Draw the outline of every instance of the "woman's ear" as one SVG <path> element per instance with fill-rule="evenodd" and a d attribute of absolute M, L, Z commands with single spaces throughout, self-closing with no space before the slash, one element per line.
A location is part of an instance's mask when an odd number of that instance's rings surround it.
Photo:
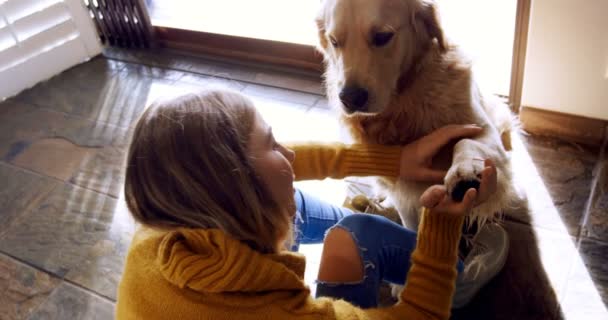
<path fill-rule="evenodd" d="M 416 34 L 425 33 L 429 36 L 430 40 L 435 39 L 437 40 L 439 47 L 442 52 L 446 52 L 447 44 L 444 38 L 444 34 L 439 21 L 440 21 L 438 12 L 435 1 L 423 0 L 419 1 L 419 6 L 414 11 L 414 26 Z M 425 30 L 419 30 L 421 26 Z"/>

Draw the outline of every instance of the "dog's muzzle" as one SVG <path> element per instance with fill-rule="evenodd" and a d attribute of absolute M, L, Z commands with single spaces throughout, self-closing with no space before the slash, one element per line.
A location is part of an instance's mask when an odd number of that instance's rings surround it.
<path fill-rule="evenodd" d="M 356 86 L 346 86 L 340 91 L 339 96 L 340 100 L 343 104 L 347 113 L 362 112 L 367 112 L 367 104 L 369 95 L 367 90 L 363 88 Z"/>

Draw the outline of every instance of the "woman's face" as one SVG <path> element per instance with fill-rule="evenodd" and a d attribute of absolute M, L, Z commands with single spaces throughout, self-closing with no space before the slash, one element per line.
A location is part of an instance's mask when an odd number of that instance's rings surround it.
<path fill-rule="evenodd" d="M 248 149 L 253 165 L 255 171 L 270 192 L 274 200 L 283 208 L 288 208 L 291 215 L 295 214 L 294 190 L 293 187 L 294 175 L 292 165 L 295 155 L 293 151 L 284 147 L 276 142 L 271 129 L 266 123 L 259 113 L 256 112 L 252 130 L 248 143 Z"/>

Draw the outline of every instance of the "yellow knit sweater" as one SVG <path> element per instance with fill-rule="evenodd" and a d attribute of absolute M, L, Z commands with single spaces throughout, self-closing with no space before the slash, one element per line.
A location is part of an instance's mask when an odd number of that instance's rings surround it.
<path fill-rule="evenodd" d="M 419 228 L 417 248 L 412 255 L 412 265 L 399 303 L 392 307 L 362 310 L 344 301 L 324 298 L 314 300 L 303 280 L 306 259 L 302 255 L 285 251 L 278 254 L 262 254 L 214 229 L 190 229 L 182 228 L 170 231 L 160 231 L 142 227 L 136 233 L 130 248 L 119 289 L 116 310 L 116 319 L 362 319 L 448 319 L 456 274 L 457 247 L 462 221 L 461 217 L 436 215 L 424 210 Z M 296 153 L 294 168 L 297 177 L 311 179 L 329 176 L 339 178 L 349 175 L 378 175 L 395 176 L 398 171 L 399 148 L 392 147 L 358 146 L 346 147 L 335 143 L 334 145 L 320 145 L 292 146 Z"/>

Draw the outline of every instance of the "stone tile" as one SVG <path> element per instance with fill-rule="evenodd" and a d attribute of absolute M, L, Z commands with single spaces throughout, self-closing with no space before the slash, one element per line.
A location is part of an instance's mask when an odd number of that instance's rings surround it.
<path fill-rule="evenodd" d="M 135 64 L 139 64 L 175 70 L 202 73 L 210 73 L 212 69 L 213 63 L 202 58 L 185 54 L 181 52 L 168 49 L 131 49 L 109 48 L 104 48 L 103 53 L 106 58 L 119 60 Z"/>
<path fill-rule="evenodd" d="M 245 88 L 246 84 L 235 80 L 209 76 L 192 73 L 184 73 L 183 77 L 179 78 L 179 80 L 176 85 L 183 83 L 193 84 L 199 86 L 201 90 L 207 87 L 212 87 L 227 88 L 232 90 L 241 91 Z"/>
<path fill-rule="evenodd" d="M 38 319 L 55 319 L 59 320 L 68 319 L 73 319 L 110 320 L 114 318 L 114 305 L 113 303 L 67 283 L 62 283 L 51 295 L 44 305 L 41 306 L 29 319 L 33 320 Z"/>
<path fill-rule="evenodd" d="M 57 138 L 37 140 L 28 145 L 25 149 L 14 157 L 10 162 L 22 168 L 31 170 L 47 176 L 54 177 L 67 182 L 72 176 L 81 166 L 86 158 L 93 152 L 93 148 L 86 148 L 80 147 L 65 139 Z"/>
<path fill-rule="evenodd" d="M 126 257 L 135 229 L 135 223 L 124 203 L 121 199 L 118 203 L 111 221 L 107 227 L 105 238 L 99 240 L 87 251 L 82 262 L 74 266 L 66 275 L 66 279 L 92 290 L 103 296 L 115 301 L 116 297 L 117 287 L 121 277 Z"/>
<path fill-rule="evenodd" d="M 211 76 L 231 79 L 248 82 L 252 82 L 255 78 L 257 72 L 251 68 L 246 66 L 213 61 L 208 61 L 212 64 L 209 70 L 210 71 L 202 72 Z M 196 72 L 200 72 L 199 70 L 192 70 Z"/>
<path fill-rule="evenodd" d="M 66 116 L 66 121 L 69 125 L 61 130 L 57 130 L 57 137 L 65 139 L 72 142 L 78 146 L 96 149 L 111 146 L 122 146 L 127 144 L 128 140 L 128 129 L 102 123 L 90 121 L 69 116 Z"/>
<path fill-rule="evenodd" d="M 0 103 L 0 121 L 4 121 L 4 119 L 12 118 L 12 117 L 24 115 L 33 111 L 37 109 L 37 108 L 31 105 L 23 103 L 15 97 L 11 97 L 1 102 Z"/>
<path fill-rule="evenodd" d="M 73 171 L 69 181 L 74 184 L 79 186 L 118 198 L 122 192 L 122 187 L 124 179 L 125 165 L 124 163 L 127 152 L 127 148 L 110 146 L 94 150 L 86 155 L 82 160 L 79 167 Z"/>
<path fill-rule="evenodd" d="M 55 288 L 60 284 L 60 280 L 48 274 L 35 269 L 5 255 L 0 254 L 0 318 L 8 320 L 12 320 L 25 319 L 44 302 Z"/>
<path fill-rule="evenodd" d="M 506 221 L 504 225 L 510 236 L 510 249 L 507 261 L 502 271 L 483 288 L 479 292 L 469 305 L 461 309 L 455 310 L 453 319 L 562 319 L 562 312 L 558 303 L 558 298 L 565 285 L 572 261 L 566 258 L 576 254 L 575 244 L 572 238 L 564 234 Z"/>
<path fill-rule="evenodd" d="M 304 73 L 302 74 L 271 70 L 254 66 L 242 64 L 232 64 L 200 56 L 191 56 L 178 51 L 164 50 L 150 50 L 136 51 L 134 54 L 137 58 L 130 60 L 138 63 L 183 71 L 188 71 L 195 74 L 251 82 L 258 84 L 304 92 L 320 95 L 324 94 L 321 77 L 317 75 Z"/>
<path fill-rule="evenodd" d="M 0 159 L 9 160 L 13 158 L 29 145 L 30 138 L 37 138 L 45 136 L 46 133 L 51 132 L 56 128 L 58 124 L 63 124 L 60 115 L 50 112 L 41 112 L 36 108 L 20 102 L 6 101 L 0 104 L 0 110 L 5 112 L 0 113 Z"/>
<path fill-rule="evenodd" d="M 238 64 L 228 63 L 204 57 L 192 56 L 170 50 L 146 50 L 114 54 L 113 52 L 112 55 L 133 63 L 156 67 L 164 69 L 170 69 L 174 72 L 180 71 L 184 71 L 216 77 L 231 79 L 250 82 L 254 80 L 259 68 L 255 68 Z"/>
<path fill-rule="evenodd" d="M 262 97 L 269 98 L 276 100 L 283 101 L 291 103 L 303 105 L 309 107 L 313 106 L 319 98 L 319 95 L 273 87 L 265 86 L 254 84 L 248 84 L 243 91 L 245 94 Z"/>
<path fill-rule="evenodd" d="M 598 156 L 595 152 L 550 139 L 527 136 L 513 135 L 514 150 L 511 156 L 515 182 L 526 194 L 531 208 L 532 223 L 537 226 L 553 230 L 567 232 L 573 236 L 578 236 L 580 230 L 592 184 L 592 171 Z"/>
<path fill-rule="evenodd" d="M 323 86 L 321 77 L 300 76 L 300 75 L 290 73 L 268 72 L 257 73 L 253 81 L 258 84 L 288 89 L 319 95 L 324 95 L 325 91 Z"/>
<path fill-rule="evenodd" d="M 83 171 L 82 166 L 87 169 L 92 160 L 100 153 L 105 152 L 104 147 L 115 147 L 126 146 L 128 142 L 128 130 L 103 124 L 45 109 L 37 108 L 19 102 L 13 104 L 1 105 L 15 110 L 14 114 L 0 115 L 0 159 L 39 173 L 67 181 L 78 172 Z M 104 192 L 108 190 L 99 190 Z"/>
<path fill-rule="evenodd" d="M 147 64 L 155 66 L 194 73 L 211 75 L 214 73 L 214 69 L 217 62 L 212 60 L 206 59 L 196 54 L 190 55 L 184 52 L 177 51 L 170 49 L 159 49 L 155 50 L 143 50 L 136 53 L 139 63 Z"/>
<path fill-rule="evenodd" d="M 237 80 L 251 82 L 259 84 L 305 92 L 320 95 L 324 94 L 324 90 L 321 77 L 313 74 L 304 73 L 302 74 L 271 70 L 254 66 L 241 64 L 233 64 L 203 56 L 194 56 L 168 49 L 128 50 L 124 49 L 106 48 L 103 55 L 110 59 L 116 59 L 121 60 L 135 64 L 141 64 L 147 66 L 168 69 L 175 71 L 186 71 L 191 73 L 220 78 Z"/>
<path fill-rule="evenodd" d="M 590 204 L 589 211 L 585 220 L 585 225 L 583 231 L 584 236 L 602 241 L 608 244 L 608 159 L 602 159 L 596 168 L 595 177 L 596 177 L 593 192 L 590 199 Z"/>
<path fill-rule="evenodd" d="M 578 254 L 569 258 L 575 261 L 571 272 L 569 276 L 565 292 L 562 296 L 561 302 L 562 308 L 567 319 L 608 319 L 608 244 L 599 242 L 585 238 L 583 238 L 580 245 Z"/>
<path fill-rule="evenodd" d="M 31 88 L 25 90 L 16 97 L 16 100 L 31 102 L 37 102 L 44 106 L 46 98 L 63 91 L 70 93 L 78 92 L 84 89 L 95 91 L 95 89 L 103 88 L 106 82 L 107 82 L 121 71 L 125 66 L 123 62 L 108 59 L 99 56 L 75 66 L 42 82 Z M 79 102 L 78 96 L 72 97 L 71 101 Z M 41 94 L 41 89 L 45 89 L 45 94 Z M 39 94 L 40 96 L 36 99 Z"/>
<path fill-rule="evenodd" d="M 110 124 L 127 128 L 145 110 L 152 86 L 161 83 L 170 83 L 174 81 L 149 77 L 141 74 L 136 70 L 132 72 L 124 70 L 119 75 L 115 75 L 109 78 L 105 82 L 93 87 L 84 87 L 77 82 L 66 85 L 66 82 L 59 82 L 52 79 L 25 91 L 16 97 L 17 100 L 40 107 L 54 110 L 100 123 Z M 175 79 L 181 77 L 181 72 L 179 76 L 174 74 Z M 143 73 L 147 72 L 139 70 Z"/>
<path fill-rule="evenodd" d="M 66 184 L 56 189 L 40 202 L 27 214 L 20 218 L 20 223 L 15 225 L 0 238 L 0 250 L 16 258 L 61 277 L 65 277 L 106 297 L 114 298 L 126 254 L 134 229 L 134 223 L 122 201 L 92 191 Z"/>
<path fill-rule="evenodd" d="M 121 72 L 122 74 L 135 75 L 146 77 L 163 79 L 171 82 L 177 80 L 183 76 L 183 72 L 166 68 L 151 66 L 143 64 L 135 63 L 127 63 Z"/>
<path fill-rule="evenodd" d="M 608 243 L 599 242 L 591 239 L 583 238 L 580 244 L 579 251 L 586 268 L 590 274 L 605 304 L 608 305 Z"/>
<path fill-rule="evenodd" d="M 120 72 L 125 67 L 125 63 L 100 56 L 98 56 L 88 61 L 73 67 L 57 75 L 49 80 L 55 82 L 64 82 L 67 84 L 76 84 L 83 87 L 94 88 L 102 85 L 115 74 Z"/>
<path fill-rule="evenodd" d="M 151 52 L 148 50 L 139 50 L 134 53 L 134 57 L 128 60 L 126 60 L 134 64 L 142 64 L 156 67 L 166 69 L 170 69 L 180 71 L 186 71 L 192 69 L 192 64 L 185 60 L 172 55 L 166 54 L 159 54 L 156 52 Z"/>
<path fill-rule="evenodd" d="M 104 56 L 113 59 L 122 60 L 134 64 L 138 64 L 156 67 L 164 69 L 169 69 L 193 72 L 207 75 L 244 81 L 252 81 L 259 70 L 255 68 L 223 62 L 212 59 L 202 56 L 194 56 L 168 49 L 127 50 L 123 49 L 108 48 L 104 50 Z"/>
<path fill-rule="evenodd" d="M 31 104 L 38 107 L 50 109 L 79 116 L 90 116 L 91 111 L 96 105 L 97 100 L 102 99 L 106 94 L 106 89 L 107 83 L 117 77 L 113 75 L 105 81 L 94 86 L 83 86 L 84 81 L 69 79 L 63 79 L 61 80 L 56 77 L 52 78 L 48 81 L 42 82 L 33 87 L 23 91 L 15 98 L 20 101 Z"/>
<path fill-rule="evenodd" d="M 0 180 L 4 184 L 0 191 L 0 237 L 11 229 L 16 222 L 29 211 L 36 207 L 59 183 L 55 180 L 39 176 L 5 164 L 0 162 Z"/>
<path fill-rule="evenodd" d="M 86 110 L 92 102 L 87 95 L 98 98 L 104 95 L 108 83 L 119 74 L 121 70 L 125 67 L 124 63 L 106 59 L 102 57 L 98 57 L 79 65 L 65 71 L 20 93 L 15 99 L 30 103 L 41 107 L 45 107 L 65 112 L 76 114 L 82 109 Z"/>

